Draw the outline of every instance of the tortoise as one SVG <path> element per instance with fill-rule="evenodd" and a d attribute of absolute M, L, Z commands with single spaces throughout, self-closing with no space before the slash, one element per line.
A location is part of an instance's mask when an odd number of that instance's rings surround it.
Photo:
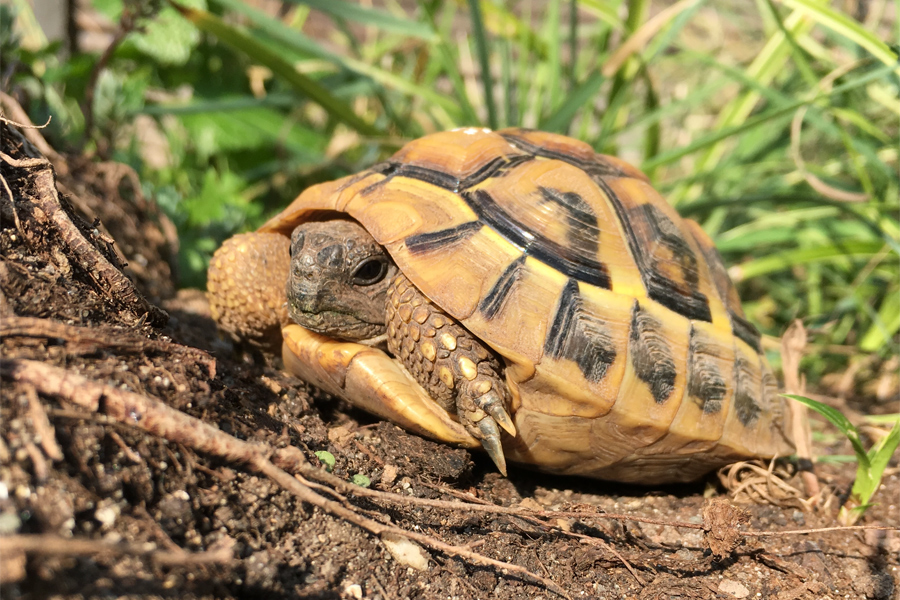
<path fill-rule="evenodd" d="M 652 484 L 689 481 L 735 460 L 790 454 L 793 450 L 787 407 L 761 349 L 759 332 L 746 319 L 735 288 L 712 241 L 695 222 L 681 218 L 651 186 L 645 174 L 618 158 L 597 154 L 588 144 L 560 135 L 531 130 L 467 128 L 432 134 L 408 143 L 390 159 L 356 175 L 310 187 L 256 232 L 236 236 L 219 248 L 210 265 L 208 287 L 212 313 L 220 328 L 239 340 L 281 345 L 285 368 L 310 383 L 418 434 L 469 448 L 483 447 L 505 475 L 507 460 L 547 472 Z"/>

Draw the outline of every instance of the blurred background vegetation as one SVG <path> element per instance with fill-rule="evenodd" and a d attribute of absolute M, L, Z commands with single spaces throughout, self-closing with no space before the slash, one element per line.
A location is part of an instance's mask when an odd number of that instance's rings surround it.
<path fill-rule="evenodd" d="M 717 243 L 743 296 L 749 317 L 769 338 L 769 350 L 790 321 L 801 318 L 811 334 L 811 347 L 802 369 L 824 395 L 847 398 L 866 412 L 896 412 L 900 340 L 900 234 L 898 168 L 900 109 L 898 3 L 887 0 L 683 0 L 673 3 L 636 0 L 561 0 L 505 2 L 500 0 L 295 0 L 286 2 L 226 0 L 94 0 L 79 4 L 63 41 L 49 41 L 27 0 L 0 5 L 2 89 L 16 96 L 37 124 L 53 117 L 44 134 L 58 150 L 125 162 L 137 169 L 147 195 L 156 199 L 177 226 L 180 242 L 180 285 L 203 288 L 208 257 L 227 235 L 255 227 L 310 184 L 352 173 L 388 156 L 406 141 L 430 132 L 465 125 L 500 127 L 518 125 L 565 133 L 642 167 L 679 212 L 700 222 Z"/>

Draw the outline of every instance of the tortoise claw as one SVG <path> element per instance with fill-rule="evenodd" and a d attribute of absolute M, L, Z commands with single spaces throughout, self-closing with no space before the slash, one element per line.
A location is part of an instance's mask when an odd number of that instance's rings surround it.
<path fill-rule="evenodd" d="M 491 416 L 497 423 L 501 427 L 511 436 L 516 437 L 516 432 L 515 426 L 511 418 L 504 408 L 503 401 L 493 389 L 486 394 L 476 400 L 475 404 Z"/>
<path fill-rule="evenodd" d="M 481 434 L 480 440 L 484 449 L 493 461 L 503 476 L 507 476 L 506 462 L 500 441 L 500 434 L 495 421 L 489 417 L 485 417 L 476 424 Z"/>

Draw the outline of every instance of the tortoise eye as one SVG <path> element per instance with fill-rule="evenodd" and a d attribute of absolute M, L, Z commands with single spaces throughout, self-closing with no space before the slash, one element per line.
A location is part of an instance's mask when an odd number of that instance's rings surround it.
<path fill-rule="evenodd" d="M 372 285 L 383 280 L 387 273 L 388 269 L 388 265 L 386 260 L 378 258 L 365 260 L 357 267 L 352 276 L 354 284 L 364 286 Z"/>

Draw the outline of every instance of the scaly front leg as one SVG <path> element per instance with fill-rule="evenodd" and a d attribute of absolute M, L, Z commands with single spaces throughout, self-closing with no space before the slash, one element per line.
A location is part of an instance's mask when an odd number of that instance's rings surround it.
<path fill-rule="evenodd" d="M 498 425 L 513 437 L 517 433 L 507 410 L 509 403 L 509 392 L 503 380 L 501 363 L 494 353 L 451 317 L 429 301 L 403 274 L 394 278 L 388 289 L 387 316 L 387 342 L 389 351 L 396 356 L 436 402 L 449 411 L 455 411 L 464 427 L 479 440 L 500 471 L 506 476 L 506 466 Z"/>

